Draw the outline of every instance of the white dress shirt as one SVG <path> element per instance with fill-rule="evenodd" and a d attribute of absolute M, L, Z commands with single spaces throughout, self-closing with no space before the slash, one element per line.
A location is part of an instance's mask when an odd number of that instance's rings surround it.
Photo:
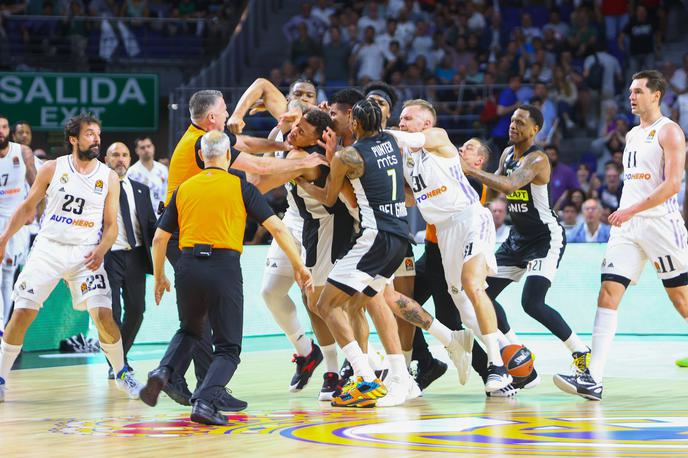
<path fill-rule="evenodd" d="M 143 244 L 142 232 L 136 213 L 136 206 L 134 198 L 134 190 L 128 177 L 126 177 L 120 181 L 122 181 L 124 190 L 129 204 L 130 216 L 132 222 L 137 248 Z M 122 209 L 121 206 L 117 216 L 118 236 L 112 248 L 112 251 L 131 250 L 132 248 L 127 240 L 126 231 L 122 215 Z"/>

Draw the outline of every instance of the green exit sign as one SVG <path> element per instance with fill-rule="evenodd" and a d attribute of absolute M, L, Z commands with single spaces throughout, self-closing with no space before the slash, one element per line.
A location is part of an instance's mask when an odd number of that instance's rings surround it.
<path fill-rule="evenodd" d="M 148 74 L 112 74 L 0 72 L 0 112 L 8 116 L 11 123 L 21 120 L 28 121 L 35 130 L 51 130 L 62 129 L 66 120 L 82 112 L 91 112 L 101 120 L 104 131 L 149 131 L 158 129 L 159 113 L 158 76 Z"/>

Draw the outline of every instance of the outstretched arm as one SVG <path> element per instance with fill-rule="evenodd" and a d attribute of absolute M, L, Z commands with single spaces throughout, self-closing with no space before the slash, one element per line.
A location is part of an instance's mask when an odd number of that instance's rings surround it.
<path fill-rule="evenodd" d="M 319 165 L 308 168 L 301 168 L 288 172 L 266 175 L 258 175 L 252 174 L 248 175 L 247 180 L 255 186 L 263 194 L 288 182 L 300 176 L 304 177 L 307 181 L 315 181 L 320 175 Z M 293 150 L 287 155 L 287 160 L 298 160 L 307 158 L 309 154 L 302 150 Z"/>
<path fill-rule="evenodd" d="M 258 100 L 262 100 L 265 107 L 276 119 L 287 110 L 287 101 L 284 95 L 268 80 L 264 78 L 258 78 L 254 82 L 244 93 L 237 103 L 233 112 L 227 122 L 227 126 L 233 134 L 237 134 L 241 133 L 245 125 L 243 119 L 248 111 Z"/>
<path fill-rule="evenodd" d="M 524 159 L 522 165 L 518 168 L 509 176 L 503 176 L 490 173 L 466 164 L 464 169 L 465 175 L 473 176 L 482 182 L 489 188 L 493 189 L 508 195 L 531 182 L 549 165 L 548 158 L 541 152 L 536 152 L 527 155 Z"/>
<path fill-rule="evenodd" d="M 260 175 L 293 173 L 302 169 L 306 169 L 320 165 L 327 165 L 326 160 L 320 155 L 311 155 L 298 159 L 279 159 L 272 157 L 259 157 L 244 153 L 240 153 L 235 161 L 232 163 L 231 168 L 249 173 Z"/>
<path fill-rule="evenodd" d="M 331 166 L 331 170 L 329 174 L 324 188 L 319 187 L 301 178 L 296 179 L 298 185 L 314 198 L 326 206 L 333 206 L 336 202 L 346 177 L 352 178 L 358 178 L 363 174 L 364 168 L 364 163 L 358 152 L 352 147 L 347 147 L 335 153 Z"/>

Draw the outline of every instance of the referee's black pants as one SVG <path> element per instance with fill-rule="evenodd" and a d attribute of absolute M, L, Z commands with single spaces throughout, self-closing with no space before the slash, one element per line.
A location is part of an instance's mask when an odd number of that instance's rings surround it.
<path fill-rule="evenodd" d="M 224 388 L 232 377 L 240 361 L 241 343 L 243 331 L 243 285 L 239 253 L 232 250 L 215 250 L 210 257 L 201 258 L 183 252 L 177 263 L 175 274 L 176 292 L 180 318 L 180 327 L 172 339 L 160 365 L 169 367 L 173 374 L 184 370 L 202 338 L 205 326 L 209 321 L 213 335 L 212 340 L 215 350 L 207 373 L 193 394 L 192 401 L 199 399 L 212 403 L 224 394 Z"/>
<path fill-rule="evenodd" d="M 196 346 L 196 348 L 192 355 L 188 357 L 180 367 L 179 371 L 172 375 L 172 383 L 181 382 L 193 359 L 195 373 L 197 381 L 197 386 L 200 385 L 206 374 L 211 363 L 213 353 L 211 332 L 209 323 L 206 321 L 204 324 L 200 342 Z M 176 279 L 177 263 L 182 255 L 179 245 L 178 233 L 174 233 L 167 246 L 166 255 L 168 260 L 175 271 L 175 289 L 177 288 Z M 182 311 L 178 300 L 177 303 L 178 312 L 181 322 Z"/>

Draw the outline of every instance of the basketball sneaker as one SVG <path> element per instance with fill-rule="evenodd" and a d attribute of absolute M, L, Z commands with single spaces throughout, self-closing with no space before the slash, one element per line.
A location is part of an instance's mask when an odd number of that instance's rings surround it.
<path fill-rule="evenodd" d="M 0 402 L 4 402 L 6 388 L 6 384 L 5 380 L 1 377 L 0 378 Z"/>
<path fill-rule="evenodd" d="M 437 359 L 434 358 L 425 364 L 418 364 L 415 377 L 416 382 L 421 391 L 423 391 L 429 387 L 434 381 L 442 376 L 447 370 L 447 364 Z"/>
<path fill-rule="evenodd" d="M 511 383 L 503 388 L 492 392 L 486 392 L 486 397 L 501 398 L 507 398 L 514 397 L 518 393 L 518 389 Z"/>
<path fill-rule="evenodd" d="M 364 381 L 361 377 L 357 377 L 357 382 L 349 384 L 351 386 L 344 387 L 341 395 L 334 397 L 331 403 L 332 407 L 348 407 L 365 408 L 374 407 L 377 400 L 383 397 L 387 394 L 387 390 L 385 386 L 379 379 L 369 382 Z"/>
<path fill-rule="evenodd" d="M 130 399 L 139 399 L 140 390 L 145 386 L 139 382 L 124 368 L 117 375 L 115 381 L 118 388 L 122 391 L 126 392 Z"/>
<path fill-rule="evenodd" d="M 343 380 L 347 381 L 353 377 L 354 373 L 354 372 L 353 368 L 347 359 L 345 359 L 340 369 L 339 374 L 340 378 Z"/>
<path fill-rule="evenodd" d="M 497 366 L 491 363 L 490 363 L 487 369 L 487 376 L 485 386 L 485 391 L 490 393 L 504 388 L 508 385 L 512 384 L 513 380 L 506 370 L 505 366 Z"/>
<path fill-rule="evenodd" d="M 474 335 L 470 328 L 457 331 L 452 331 L 451 336 L 451 340 L 449 344 L 446 348 L 450 358 L 457 369 L 460 384 L 465 385 L 469 377 L 471 369 L 472 350 Z"/>
<path fill-rule="evenodd" d="M 583 373 L 588 369 L 590 362 L 591 355 L 591 351 L 588 347 L 588 350 L 584 352 L 572 352 L 573 361 L 572 365 L 573 365 L 577 373 Z"/>
<path fill-rule="evenodd" d="M 409 390 L 409 377 L 405 376 L 401 377 L 397 376 L 389 376 L 385 383 L 387 390 L 387 394 L 383 397 L 377 400 L 376 406 L 381 407 L 390 407 L 403 404 L 406 400 Z"/>
<path fill-rule="evenodd" d="M 684 358 L 676 361 L 676 365 L 679 367 L 688 367 L 688 358 Z"/>
<path fill-rule="evenodd" d="M 406 400 L 410 400 L 415 399 L 422 396 L 422 392 L 417 383 L 414 377 L 409 373 L 408 376 L 409 380 L 408 381 L 408 389 L 406 397 Z"/>
<path fill-rule="evenodd" d="M 601 401 L 603 389 L 602 384 L 595 381 L 587 369 L 583 372 L 576 373 L 573 375 L 569 375 L 557 374 L 553 376 L 553 381 L 558 388 L 567 393 L 578 395 L 586 399 L 596 401 Z"/>
<path fill-rule="evenodd" d="M 296 363 L 296 371 L 291 380 L 289 391 L 292 392 L 297 392 L 302 390 L 307 384 L 313 374 L 314 370 L 323 361 L 323 355 L 318 345 L 313 341 L 311 353 L 307 356 L 302 356 L 294 354 L 292 361 Z"/>
<path fill-rule="evenodd" d="M 537 387 L 541 383 L 541 379 L 534 368 L 529 376 L 524 378 L 521 380 L 514 380 L 512 383 L 513 387 L 517 389 L 531 389 Z"/>
<path fill-rule="evenodd" d="M 319 396 L 319 401 L 331 401 L 336 391 L 341 388 L 339 374 L 335 372 L 327 372 L 323 374 L 323 384 Z"/>

